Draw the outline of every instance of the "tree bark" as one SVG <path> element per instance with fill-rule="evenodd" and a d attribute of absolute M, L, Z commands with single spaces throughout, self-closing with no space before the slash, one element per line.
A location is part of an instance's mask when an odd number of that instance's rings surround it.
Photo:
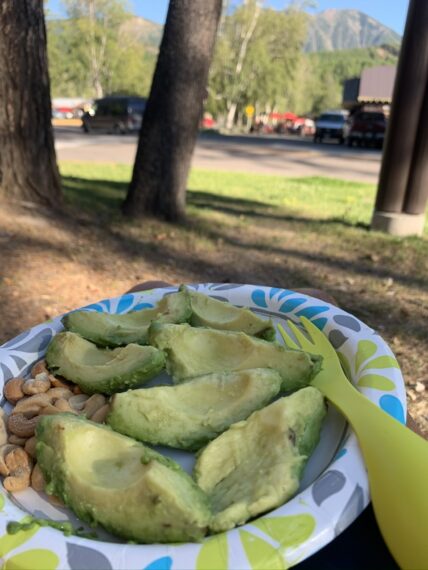
<path fill-rule="evenodd" d="M 170 0 L 168 12 L 155 73 L 144 116 L 131 182 L 123 208 L 124 213 L 137 217 L 149 215 L 170 221 L 176 221 L 184 217 L 186 184 L 198 130 L 215 41 L 216 32 L 221 12 L 221 0 Z"/>
<path fill-rule="evenodd" d="M 46 34 L 42 0 L 2 0 L 0 10 L 0 199 L 11 201 L 28 201 L 54 207 L 59 206 L 62 200 L 60 180 L 56 159 L 51 121 L 51 104 L 47 57 Z"/>

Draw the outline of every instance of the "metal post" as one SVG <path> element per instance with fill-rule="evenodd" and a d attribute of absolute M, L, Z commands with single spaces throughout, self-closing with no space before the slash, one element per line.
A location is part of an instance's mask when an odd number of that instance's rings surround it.
<path fill-rule="evenodd" d="M 378 190 L 372 224 L 372 228 L 400 235 L 411 233 L 420 233 L 420 229 L 415 231 L 414 219 L 408 220 L 403 210 L 417 136 L 417 132 L 428 78 L 428 2 L 424 0 L 410 0 L 410 2 L 398 65 L 391 110 L 381 168 Z"/>
<path fill-rule="evenodd" d="M 404 206 L 404 213 L 416 215 L 424 215 L 428 199 L 428 81 L 427 81 L 424 100 L 420 116 L 419 124 L 411 166 L 409 179 L 406 191 Z"/>

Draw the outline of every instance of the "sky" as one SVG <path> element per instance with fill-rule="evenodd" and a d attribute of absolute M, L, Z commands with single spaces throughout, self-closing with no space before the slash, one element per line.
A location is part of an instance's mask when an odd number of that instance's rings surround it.
<path fill-rule="evenodd" d="M 310 12 L 319 12 L 329 8 L 342 9 L 355 9 L 364 12 L 400 34 L 403 33 L 408 4 L 408 0 L 316 0 L 317 8 Z M 136 15 L 141 16 L 147 19 L 163 24 L 165 20 L 168 4 L 168 0 L 127 0 Z M 48 4 L 50 11 L 56 14 L 61 12 L 61 0 L 49 0 Z M 273 8 L 282 9 L 287 2 L 284 0 L 267 0 L 266 3 Z"/>

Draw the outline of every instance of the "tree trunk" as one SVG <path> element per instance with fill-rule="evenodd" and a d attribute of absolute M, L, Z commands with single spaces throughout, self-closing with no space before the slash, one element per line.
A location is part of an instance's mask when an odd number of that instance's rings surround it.
<path fill-rule="evenodd" d="M 221 0 L 170 0 L 168 12 L 158 59 L 150 94 L 145 111 L 130 187 L 123 207 L 124 213 L 134 216 L 150 215 L 170 221 L 175 221 L 184 217 L 186 184 L 202 112 L 203 100 L 205 96 L 209 68 L 213 54 L 216 32 L 221 11 Z"/>
<path fill-rule="evenodd" d="M 62 199 L 59 173 L 57 168 L 51 120 L 51 108 L 50 89 L 47 60 L 46 35 L 42 0 L 2 0 L 0 10 L 0 199 L 12 201 L 27 201 L 55 207 L 60 205 Z"/>
<path fill-rule="evenodd" d="M 228 129 L 232 129 L 234 124 L 237 107 L 237 103 L 236 102 L 232 102 L 228 110 L 226 124 L 226 128 Z"/>

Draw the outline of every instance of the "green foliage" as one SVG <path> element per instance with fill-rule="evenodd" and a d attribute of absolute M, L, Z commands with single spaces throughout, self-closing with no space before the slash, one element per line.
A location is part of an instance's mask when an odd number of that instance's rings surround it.
<path fill-rule="evenodd" d="M 54 20 L 47 20 L 49 65 L 53 96 L 71 96 L 98 97 L 107 93 L 116 92 L 146 95 L 149 90 L 155 63 L 155 54 L 146 52 L 144 45 L 134 36 L 128 33 L 126 25 L 133 17 L 127 10 L 124 0 L 62 0 L 68 19 Z"/>
<path fill-rule="evenodd" d="M 235 106 L 239 114 L 247 104 L 253 104 L 259 111 L 286 104 L 292 85 L 295 73 L 306 36 L 306 25 L 307 17 L 305 13 L 293 6 L 281 11 L 261 7 L 257 0 L 249 0 L 232 12 L 224 14 L 218 37 L 216 50 L 210 76 L 208 110 L 217 114 L 229 112 Z"/>
<path fill-rule="evenodd" d="M 399 48 L 395 46 L 379 46 L 374 47 L 303 54 L 295 78 L 294 87 L 290 99 L 290 109 L 298 114 L 312 113 L 316 114 L 330 108 L 337 108 L 341 106 L 344 80 L 360 76 L 363 69 L 380 65 L 396 65 L 398 60 Z"/>
<path fill-rule="evenodd" d="M 379 65 L 393 65 L 397 63 L 399 47 L 395 46 L 381 46 L 328 52 L 304 53 L 303 48 L 307 35 L 309 17 L 303 10 L 304 4 L 292 4 L 285 10 L 279 11 L 263 7 L 257 0 L 248 0 L 232 11 L 226 9 L 219 32 L 214 60 L 211 68 L 207 109 L 218 117 L 228 117 L 228 126 L 232 125 L 231 118 L 242 116 L 247 105 L 253 105 L 257 113 L 275 110 L 292 111 L 298 114 L 316 114 L 326 109 L 341 107 L 343 83 L 346 79 L 359 76 L 364 68 Z"/>

